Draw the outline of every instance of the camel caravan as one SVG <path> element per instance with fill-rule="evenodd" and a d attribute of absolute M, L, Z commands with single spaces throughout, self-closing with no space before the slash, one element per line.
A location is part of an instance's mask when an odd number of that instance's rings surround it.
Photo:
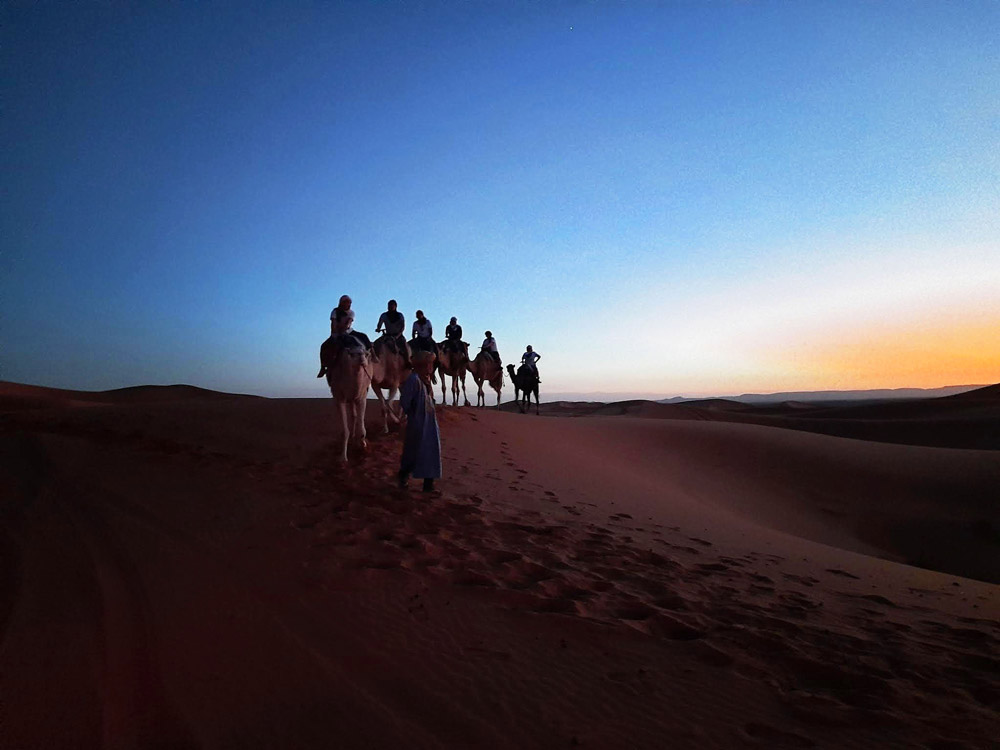
<path fill-rule="evenodd" d="M 470 357 L 469 345 L 462 340 L 462 329 L 455 317 L 451 318 L 444 341 L 434 342 L 432 324 L 421 310 L 417 310 L 410 341 L 404 338 L 405 320 L 394 299 L 390 300 L 376 327 L 381 336 L 372 342 L 367 335 L 353 328 L 355 317 L 350 296 L 344 295 L 331 313 L 331 336 L 321 345 L 319 378 L 325 376 L 340 415 L 343 429 L 341 459 L 346 462 L 348 447 L 352 442 L 362 448 L 367 447 L 364 420 L 368 387 L 374 391 L 382 410 L 384 432 L 389 432 L 389 423 L 400 424 L 402 416 L 397 398 L 401 386 L 413 369 L 412 356 L 420 350 L 434 355 L 433 383 L 440 377 L 441 403 L 446 403 L 449 377 L 453 406 L 458 406 L 460 390 L 464 406 L 471 406 L 466 393 L 466 377 L 470 374 L 477 387 L 477 408 L 486 406 L 485 383 L 496 392 L 496 407 L 499 408 L 504 380 L 504 371 L 492 332 L 486 330 L 484 342 L 474 357 Z M 533 392 L 538 415 L 538 373 L 536 363 L 540 356 L 529 345 L 516 372 L 513 365 L 508 365 L 520 411 L 524 413 L 530 406 L 530 397 Z"/>

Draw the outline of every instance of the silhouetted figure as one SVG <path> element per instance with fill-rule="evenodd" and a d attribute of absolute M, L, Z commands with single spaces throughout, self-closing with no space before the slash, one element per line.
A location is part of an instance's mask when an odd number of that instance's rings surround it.
<path fill-rule="evenodd" d="M 463 333 L 462 328 L 458 323 L 456 317 L 452 317 L 450 323 L 446 328 L 446 333 L 445 340 L 442 347 L 444 350 L 468 355 L 468 345 L 461 340 Z"/>
<path fill-rule="evenodd" d="M 485 333 L 485 339 L 481 347 L 481 351 L 487 352 L 495 361 L 497 365 L 501 365 L 501 361 L 496 342 L 491 331 L 487 330 Z"/>
<path fill-rule="evenodd" d="M 410 367 L 409 352 L 404 335 L 405 327 L 405 318 L 397 309 L 397 302 L 390 299 L 387 305 L 387 311 L 381 314 L 376 327 L 376 333 L 384 331 L 388 343 L 395 352 L 403 355 L 406 367 Z"/>
<path fill-rule="evenodd" d="M 529 366 L 540 384 L 540 379 L 536 363 L 541 357 L 541 355 L 534 351 L 531 345 L 526 346 L 526 351 L 522 356 L 522 363 Z"/>
<path fill-rule="evenodd" d="M 434 490 L 434 479 L 441 477 L 440 441 L 430 380 L 435 360 L 434 354 L 420 350 L 412 355 L 413 370 L 400 389 L 400 405 L 407 418 L 403 448 L 398 478 L 400 486 L 404 488 L 410 476 L 423 479 L 423 491 L 428 492 Z"/>
<path fill-rule="evenodd" d="M 413 324 L 412 329 L 411 347 L 416 350 L 426 351 L 431 353 L 436 354 L 437 350 L 437 346 L 433 340 L 433 327 L 430 320 L 426 318 L 422 310 L 416 310 L 416 319 Z"/>
<path fill-rule="evenodd" d="M 331 312 L 331 336 L 321 344 L 320 355 L 321 366 L 317 378 L 324 376 L 330 364 L 337 362 L 340 351 L 344 348 L 349 348 L 353 346 L 353 342 L 344 340 L 344 336 L 350 336 L 365 348 L 370 357 L 374 356 L 371 339 L 365 334 L 352 329 L 356 313 L 351 309 L 352 299 L 347 294 L 341 296 L 337 306 Z"/>

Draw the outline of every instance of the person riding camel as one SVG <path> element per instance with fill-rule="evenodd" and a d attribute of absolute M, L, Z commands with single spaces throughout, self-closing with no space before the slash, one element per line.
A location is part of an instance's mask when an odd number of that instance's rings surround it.
<path fill-rule="evenodd" d="M 485 352 L 491 356 L 495 360 L 498 365 L 501 365 L 501 361 L 496 342 L 492 334 L 488 329 L 485 333 L 486 337 L 480 350 Z"/>
<path fill-rule="evenodd" d="M 412 329 L 411 347 L 419 350 L 426 351 L 436 354 L 438 349 L 433 339 L 433 329 L 431 321 L 426 318 L 422 310 L 416 310 L 416 319 L 413 324 Z"/>
<path fill-rule="evenodd" d="M 343 295 L 340 299 L 338 305 L 331 313 L 331 334 L 342 336 L 351 336 L 371 352 L 372 344 L 368 336 L 362 332 L 354 330 L 355 312 L 351 309 L 352 299 L 347 295 Z"/>
<path fill-rule="evenodd" d="M 331 329 L 331 336 L 321 345 L 320 354 L 321 365 L 317 378 L 322 377 L 326 374 L 327 363 L 331 364 L 336 361 L 342 348 L 353 346 L 352 340 L 363 346 L 371 355 L 373 351 L 372 343 L 367 335 L 359 331 L 353 331 L 353 325 L 356 315 L 351 308 L 352 300 L 350 296 L 345 294 L 341 296 L 337 305 L 330 313 Z"/>
<path fill-rule="evenodd" d="M 447 350 L 468 355 L 468 345 L 461 340 L 463 333 L 461 325 L 458 324 L 457 317 L 452 317 L 449 324 L 446 328 L 446 337 L 444 346 Z"/>
<path fill-rule="evenodd" d="M 376 333 L 384 332 L 389 339 L 391 345 L 395 346 L 399 352 L 403 355 L 406 367 L 410 368 L 411 364 L 404 334 L 405 328 L 405 316 L 397 310 L 397 301 L 389 300 L 387 304 L 387 311 L 381 314 L 375 329 Z"/>
<path fill-rule="evenodd" d="M 541 357 L 541 355 L 534 351 L 531 345 L 526 346 L 526 351 L 522 356 L 522 363 L 528 365 L 532 370 L 539 383 L 541 382 L 536 363 Z"/>

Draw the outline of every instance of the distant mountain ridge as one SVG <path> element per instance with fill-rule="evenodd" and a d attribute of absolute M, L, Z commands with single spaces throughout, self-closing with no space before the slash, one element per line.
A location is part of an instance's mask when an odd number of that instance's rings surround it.
<path fill-rule="evenodd" d="M 781 392 L 768 394 L 748 393 L 735 396 L 724 396 L 716 398 L 748 404 L 791 402 L 818 402 L 886 400 L 932 398 L 952 396 L 986 387 L 986 383 L 975 385 L 960 385 L 926 389 L 918 388 L 807 391 L 797 392 Z M 705 397 L 690 397 L 679 396 L 660 400 L 657 403 L 672 404 L 694 401 L 707 401 Z"/>

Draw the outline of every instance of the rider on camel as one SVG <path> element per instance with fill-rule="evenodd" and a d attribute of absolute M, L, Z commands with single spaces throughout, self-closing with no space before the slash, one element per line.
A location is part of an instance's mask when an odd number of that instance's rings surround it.
<path fill-rule="evenodd" d="M 528 365 L 532 370 L 539 383 L 541 382 L 536 363 L 541 357 L 541 355 L 534 351 L 531 345 L 526 346 L 526 351 L 522 356 L 522 363 Z"/>
<path fill-rule="evenodd" d="M 410 367 L 411 363 L 404 335 L 405 321 L 403 314 L 397 311 L 397 303 L 394 299 L 387 302 L 387 311 L 382 313 L 377 324 L 376 333 L 384 332 L 391 345 L 395 346 L 398 351 L 404 357 L 405 367 Z"/>
<path fill-rule="evenodd" d="M 462 341 L 462 327 L 458 324 L 457 317 L 452 317 L 449 324 L 446 328 L 446 336 L 444 344 L 444 348 L 447 350 L 468 355 L 468 344 Z"/>
<path fill-rule="evenodd" d="M 341 296 L 337 306 L 330 313 L 331 329 L 331 335 L 321 346 L 320 354 L 321 366 L 317 378 L 321 377 L 326 374 L 328 364 L 333 364 L 337 359 L 341 349 L 359 344 L 372 354 L 373 350 L 371 341 L 367 335 L 359 331 L 354 331 L 353 326 L 355 314 L 351 308 L 352 300 L 350 296 L 345 294 Z"/>
<path fill-rule="evenodd" d="M 498 366 L 501 365 L 501 361 L 496 342 L 492 334 L 488 329 L 485 333 L 486 337 L 481 347 L 481 351 L 485 352 L 495 360 Z"/>
<path fill-rule="evenodd" d="M 436 355 L 437 351 L 437 346 L 433 340 L 433 329 L 431 321 L 425 317 L 422 310 L 416 310 L 416 319 L 412 326 L 412 336 L 410 344 L 415 349 L 430 352 Z"/>

